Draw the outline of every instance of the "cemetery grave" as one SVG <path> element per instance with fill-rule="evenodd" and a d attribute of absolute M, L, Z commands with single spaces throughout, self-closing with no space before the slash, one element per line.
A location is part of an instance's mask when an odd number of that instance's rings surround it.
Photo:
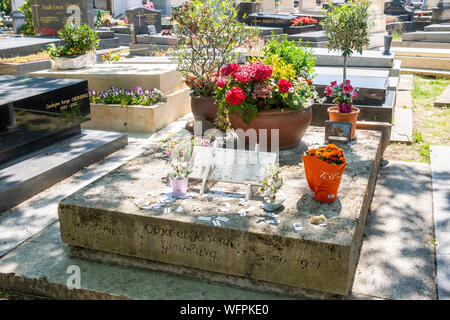
<path fill-rule="evenodd" d="M 333 8 L 346 8 L 347 3 L 310 0 L 267 0 L 238 3 L 236 19 L 244 24 L 235 38 L 250 35 L 253 26 L 260 30 L 259 38 L 217 54 L 225 45 L 218 42 L 214 58 L 239 53 L 237 58 L 230 58 L 205 75 L 192 71 L 204 55 L 190 61 L 188 51 L 171 52 L 184 39 L 175 37 L 176 9 L 184 5 L 182 0 L 158 0 L 145 4 L 140 0 L 113 1 L 76 0 L 30 0 L 35 36 L 3 35 L 0 25 L 0 288 L 59 298 L 199 298 L 204 301 L 215 297 L 298 298 L 367 298 L 448 297 L 445 216 L 445 165 L 437 168 L 448 148 L 425 142 L 413 124 L 417 79 L 404 73 L 449 77 L 450 13 L 446 0 L 431 0 L 423 2 L 370 0 L 368 6 L 372 22 L 364 48 L 356 46 L 345 60 L 343 45 L 327 49 L 333 38 L 322 25 Z M 306 132 L 299 144 L 273 152 L 236 145 L 240 128 L 230 115 L 237 116 L 251 128 L 257 127 L 258 139 L 264 139 L 254 119 L 267 112 L 271 128 L 286 108 L 305 114 Z M 44 51 L 50 43 L 61 44 L 56 33 L 70 24 L 94 31 L 100 39 L 95 63 L 82 68 L 53 69 Z M 328 203 L 323 202 L 313 190 L 305 152 L 313 147 L 316 152 L 325 143 L 337 144 L 345 156 L 341 173 L 321 171 L 321 178 L 338 184 L 338 191 L 328 195 Z M 273 35 L 310 47 L 314 62 L 314 76 L 280 54 L 283 70 L 276 70 L 276 60 L 254 62 L 259 56 L 259 47 L 271 42 Z M 111 286 L 98 282 L 83 283 L 81 290 L 69 291 L 62 270 L 68 262 L 86 266 L 91 280 L 105 270 L 120 270 L 120 282 Z M 216 139 L 177 159 L 167 155 L 171 145 L 181 136 L 194 137 L 215 126 L 217 133 L 230 129 L 224 140 Z M 392 238 L 391 232 L 417 238 L 424 263 L 400 260 L 411 253 L 405 238 L 394 243 L 392 252 L 381 251 Z M 409 148 L 418 148 L 422 157 L 431 156 L 431 165 L 390 162 Z M 449 86 L 431 104 L 440 108 L 440 128 L 446 128 Z M 273 164 L 283 181 L 273 199 L 262 186 L 279 178 L 263 176 Z M 33 215 L 32 232 L 26 224 L 16 236 L 16 222 L 24 216 Z M 341 117 L 358 109 L 357 120 L 331 120 L 333 106 Z M 297 93 L 306 97 L 312 85 L 319 96 L 301 102 L 302 108 L 296 109 Z M 174 58 L 183 57 L 194 66 L 186 72 Z M 444 246 L 432 247 L 434 230 Z M 24 19 L 14 11 L 11 15 L 15 26 Z M 198 107 L 215 107 L 198 117 Z M 438 144 L 446 144 L 445 132 L 439 132 Z M 428 188 L 428 168 L 432 171 L 433 188 Z M 417 199 L 427 200 L 413 209 L 409 204 Z M 391 42 L 394 29 L 403 40 Z M 192 134 L 182 129 L 194 130 L 201 123 L 203 129 Z M 117 275 L 112 272 L 104 277 L 108 283 Z M 416 230 L 419 219 L 426 238 Z M 387 268 L 387 256 L 398 268 Z M 436 110 L 426 110 L 435 122 Z M 406 266 L 412 274 L 397 272 Z M 137 287 L 136 292 L 126 286 L 127 282 Z M 329 91 L 343 90 L 339 97 Z M 28 251 L 35 252 L 25 264 Z M 435 210 L 439 221 L 432 225 Z M 155 288 L 144 287 L 154 280 Z M 225 109 L 231 117 L 221 118 Z M 424 198 L 413 194 L 420 189 Z M 46 245 L 36 249 L 39 240 Z M 273 144 L 275 133 L 268 133 Z M 405 212 L 412 212 L 406 222 Z M 317 160 L 326 163 L 326 156 Z M 47 246 L 56 252 L 50 255 Z"/>
<path fill-rule="evenodd" d="M 170 195 L 163 178 L 168 169 L 158 148 L 140 156 L 86 188 L 62 201 L 59 207 L 62 240 L 72 246 L 98 250 L 111 253 L 156 261 L 263 281 L 268 286 L 272 283 L 293 287 L 346 295 L 354 272 L 356 253 L 360 245 L 363 228 L 376 179 L 380 157 L 380 134 L 361 130 L 357 146 L 343 146 L 352 169 L 344 174 L 340 200 L 331 206 L 317 203 L 308 189 L 301 164 L 293 167 L 281 167 L 286 184 L 283 190 L 287 196 L 283 212 L 270 214 L 260 208 L 260 202 L 257 195 L 243 206 L 239 204 L 239 199 L 243 200 L 246 192 L 229 191 L 229 195 L 223 194 L 227 187 L 218 184 L 202 196 L 198 195 L 198 184 L 186 199 Z M 310 146 L 323 144 L 323 130 L 311 128 L 303 140 Z M 314 226 L 310 222 L 312 215 L 325 215 L 327 227 Z M 301 226 L 300 231 L 296 231 L 294 224 Z M 162 199 L 159 205 L 152 199 Z M 248 214 L 238 215 L 240 210 Z M 138 235 L 130 239 L 129 234 Z"/>
<path fill-rule="evenodd" d="M 100 136 L 95 139 L 95 133 L 82 132 L 80 124 L 85 121 L 90 112 L 87 81 L 58 79 L 17 77 L 11 76 L 0 76 L 0 103 L 1 114 L 0 151 L 0 178 L 2 182 L 0 192 L 0 211 L 4 211 L 76 172 L 83 167 L 126 145 L 126 136 L 122 135 Z M 54 155 L 46 156 L 46 152 L 57 154 L 64 154 L 70 144 L 76 144 L 78 149 L 74 152 L 59 157 Z"/>

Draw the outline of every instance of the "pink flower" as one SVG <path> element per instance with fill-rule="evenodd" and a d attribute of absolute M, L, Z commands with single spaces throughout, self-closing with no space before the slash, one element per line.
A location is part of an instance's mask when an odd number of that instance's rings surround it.
<path fill-rule="evenodd" d="M 289 81 L 285 79 L 280 79 L 278 83 L 279 91 L 281 93 L 285 93 L 289 92 L 289 89 L 292 88 L 292 83 Z"/>
<path fill-rule="evenodd" d="M 351 97 L 353 98 L 357 98 L 358 96 L 357 92 L 355 90 L 353 93 L 352 91 Z"/>
<path fill-rule="evenodd" d="M 332 88 L 337 88 L 337 81 L 332 81 L 330 84 Z"/>
<path fill-rule="evenodd" d="M 347 84 L 343 86 L 343 88 L 342 92 L 345 94 L 351 93 L 353 91 L 353 87 L 351 85 Z"/>
<path fill-rule="evenodd" d="M 328 97 L 332 97 L 333 95 L 333 87 L 329 86 L 327 86 L 326 89 L 326 94 Z"/>
<path fill-rule="evenodd" d="M 221 88 L 222 88 L 226 85 L 228 84 L 228 79 L 227 79 L 223 77 L 218 77 L 216 80 L 216 85 Z"/>
<path fill-rule="evenodd" d="M 258 62 L 251 63 L 251 66 L 253 73 L 254 80 L 258 81 L 263 82 L 272 76 L 273 70 L 272 66 L 268 65 L 265 64 L 260 61 L 256 61 Z"/>
<path fill-rule="evenodd" d="M 226 95 L 226 100 L 231 104 L 236 106 L 237 105 L 241 104 L 246 98 L 246 96 L 242 88 L 236 87 L 234 87 L 230 89 Z"/>
<path fill-rule="evenodd" d="M 236 73 L 235 75 L 235 79 L 239 82 L 244 83 L 244 84 L 252 81 L 253 79 L 252 75 L 246 70 L 241 70 L 241 71 Z"/>
<path fill-rule="evenodd" d="M 350 80 L 345 80 L 344 85 L 346 85 L 350 86 Z"/>

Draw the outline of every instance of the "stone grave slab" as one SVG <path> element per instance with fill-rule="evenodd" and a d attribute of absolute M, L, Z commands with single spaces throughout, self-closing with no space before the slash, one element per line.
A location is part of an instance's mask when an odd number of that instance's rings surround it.
<path fill-rule="evenodd" d="M 435 42 L 450 43 L 450 32 L 446 31 L 416 31 L 418 32 L 408 33 L 403 33 L 402 38 L 402 42 L 406 41 L 421 42 Z"/>
<path fill-rule="evenodd" d="M 61 42 L 59 39 L 51 38 L 29 37 L 7 37 L 5 38 L 0 38 L 0 58 L 10 58 L 20 56 L 24 56 L 37 53 L 47 49 L 48 45 L 54 42 L 57 46 Z"/>
<path fill-rule="evenodd" d="M 94 90 L 106 90 L 114 86 L 118 88 L 134 88 L 137 86 L 144 88 L 156 88 L 167 94 L 186 88 L 186 86 L 180 73 L 176 69 L 176 65 L 172 64 L 121 64 L 98 64 L 91 68 L 76 70 L 47 70 L 30 73 L 29 76 L 34 77 L 64 78 L 73 79 L 79 79 L 88 80 L 89 89 Z"/>
<path fill-rule="evenodd" d="M 428 32 L 429 31 L 445 31 L 450 32 L 450 23 L 444 23 L 440 24 L 434 24 L 427 26 L 425 26 L 424 30 Z"/>
<path fill-rule="evenodd" d="M 93 29 L 94 25 L 93 8 L 93 0 L 62 0 L 30 0 L 31 10 L 32 12 L 35 35 L 43 35 L 52 36 L 57 35 L 58 31 L 62 29 L 67 24 L 79 25 L 84 24 L 88 25 Z"/>
<path fill-rule="evenodd" d="M 47 146 L 69 136 L 80 133 L 80 124 L 85 121 L 90 111 L 87 82 L 62 79 L 34 78 L 7 76 L 0 76 L 0 108 L 2 115 L 9 115 L 7 126 L 2 125 L 4 130 L 0 133 L 0 164 L 2 164 Z"/>
<path fill-rule="evenodd" d="M 348 67 L 382 68 L 392 68 L 393 66 L 395 54 L 392 54 L 388 56 L 384 55 L 379 51 L 372 51 L 366 50 L 361 54 L 355 53 L 348 59 L 347 64 Z M 316 66 L 328 66 L 343 67 L 343 57 L 339 52 L 335 51 L 330 51 L 326 48 L 312 48 L 312 52 L 316 58 Z"/>
<path fill-rule="evenodd" d="M 0 213 L 26 200 L 93 163 L 101 160 L 110 154 L 124 147 L 128 144 L 128 140 L 127 135 L 121 133 L 84 130 L 71 136 L 61 134 L 58 138 L 59 142 L 48 146 L 8 164 L 0 167 Z M 0 133 L 0 143 L 3 143 L 2 136 Z"/>
<path fill-rule="evenodd" d="M 166 175 L 169 167 L 164 158 L 164 148 L 154 148 L 60 202 L 58 211 L 62 240 L 73 247 L 84 248 L 126 256 L 241 277 L 264 283 L 284 286 L 288 290 L 292 287 L 343 295 L 347 295 L 351 286 L 367 214 L 373 193 L 380 159 L 381 133 L 372 131 L 357 131 L 357 144 L 342 145 L 348 164 L 341 183 L 338 200 L 331 204 L 317 203 L 307 185 L 302 164 L 282 166 L 282 175 L 286 183 L 282 189 L 287 197 L 283 211 L 276 216 L 268 216 L 261 208 L 261 197 L 254 197 L 245 207 L 238 204 L 246 193 L 234 187 L 227 189 L 219 183 L 202 197 L 190 192 L 188 199 L 175 199 L 162 194 L 169 191 Z M 311 127 L 302 140 L 310 147 L 323 145 L 324 129 Z M 327 218 L 327 227 L 322 227 L 310 224 L 311 217 L 322 214 Z M 150 207 L 153 197 L 161 197 L 168 200 L 161 208 Z M 247 214 L 242 216 L 236 212 L 247 210 Z M 199 185 L 191 185 L 191 190 L 198 190 Z M 294 223 L 301 227 L 299 231 L 294 229 Z"/>
<path fill-rule="evenodd" d="M 441 94 L 438 98 L 434 103 L 435 108 L 436 107 L 449 108 L 450 106 L 450 84 Z"/>

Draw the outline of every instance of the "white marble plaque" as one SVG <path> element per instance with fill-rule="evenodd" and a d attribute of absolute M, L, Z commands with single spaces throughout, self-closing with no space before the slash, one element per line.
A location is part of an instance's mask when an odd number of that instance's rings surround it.
<path fill-rule="evenodd" d="M 190 164 L 190 168 L 192 172 L 189 178 L 199 180 L 207 179 L 209 181 L 220 181 L 230 183 L 253 185 L 258 185 L 264 174 L 266 166 L 278 163 L 278 154 L 269 152 L 260 152 L 220 148 L 205 147 L 195 146 Z"/>

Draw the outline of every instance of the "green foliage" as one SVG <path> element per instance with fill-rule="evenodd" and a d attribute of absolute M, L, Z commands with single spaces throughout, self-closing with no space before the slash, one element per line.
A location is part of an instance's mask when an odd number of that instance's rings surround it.
<path fill-rule="evenodd" d="M 22 29 L 23 34 L 27 36 L 33 36 L 35 35 L 34 30 L 33 20 L 30 2 L 30 0 L 25 0 L 22 5 L 17 9 L 25 15 L 25 23 Z"/>
<path fill-rule="evenodd" d="M 11 10 L 11 0 L 0 0 L 0 12 L 10 12 Z"/>
<path fill-rule="evenodd" d="M 59 31 L 58 36 L 59 34 L 60 39 L 64 41 L 64 46 L 57 46 L 53 43 L 48 47 L 48 51 L 51 58 L 54 59 L 58 57 L 73 57 L 85 54 L 88 52 L 93 50 L 98 47 L 99 39 L 96 32 L 92 31 L 88 25 L 81 25 L 77 27 L 65 25 L 63 29 Z"/>
<path fill-rule="evenodd" d="M 329 40 L 328 45 L 329 49 L 341 51 L 343 56 L 348 57 L 352 55 L 354 51 L 362 53 L 363 48 L 369 44 L 369 39 L 368 34 L 371 24 L 370 16 L 368 11 L 370 4 L 367 0 L 362 0 L 358 1 L 352 0 L 340 6 L 334 6 L 330 2 L 330 9 L 326 11 L 323 11 L 325 18 L 320 24 L 324 27 L 324 31 Z"/>
<path fill-rule="evenodd" d="M 286 34 L 281 42 L 280 40 L 280 36 L 275 36 L 273 35 L 271 40 L 268 41 L 263 49 L 263 63 L 266 59 L 270 60 L 275 55 L 279 56 L 287 63 L 292 65 L 298 76 L 311 80 L 314 78 L 314 68 L 316 59 L 312 52 L 311 48 L 298 44 L 294 41 L 288 41 Z"/>
<path fill-rule="evenodd" d="M 221 67 L 236 60 L 239 53 L 233 52 L 235 48 L 245 45 L 256 38 L 259 32 L 256 28 L 246 28 L 245 24 L 237 22 L 237 13 L 234 2 L 230 0 L 191 0 L 184 3 L 180 10 L 174 12 L 175 21 L 174 34 L 179 41 L 174 59 L 178 65 L 178 70 L 183 74 L 189 85 L 196 95 L 209 96 L 214 95 L 215 85 L 213 74 L 219 72 Z"/>
<path fill-rule="evenodd" d="M 287 62 L 279 56 L 275 54 L 271 55 L 268 55 L 261 59 L 264 63 L 272 66 L 273 68 L 273 78 L 277 80 L 284 79 L 291 81 L 295 80 L 298 77 L 293 65 Z"/>

